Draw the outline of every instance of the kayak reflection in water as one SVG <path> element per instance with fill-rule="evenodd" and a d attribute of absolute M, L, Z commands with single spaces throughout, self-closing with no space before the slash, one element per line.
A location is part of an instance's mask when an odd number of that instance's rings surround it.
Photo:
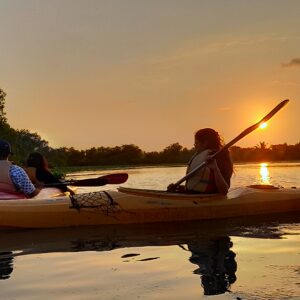
<path fill-rule="evenodd" d="M 10 251 L 6 252 L 0 252 L 0 280 L 1 280 L 9 279 L 11 274 L 13 270 L 13 259 L 14 261 L 13 253 Z"/>
<path fill-rule="evenodd" d="M 215 295 L 222 294 L 229 291 L 230 285 L 236 281 L 236 277 L 235 273 L 237 269 L 237 264 L 235 260 L 236 254 L 230 249 L 233 245 L 228 235 L 223 237 L 215 238 L 206 240 L 192 241 L 188 244 L 188 250 L 192 252 L 192 255 L 189 260 L 200 267 L 192 272 L 201 276 L 201 281 L 204 291 L 204 295 Z"/>

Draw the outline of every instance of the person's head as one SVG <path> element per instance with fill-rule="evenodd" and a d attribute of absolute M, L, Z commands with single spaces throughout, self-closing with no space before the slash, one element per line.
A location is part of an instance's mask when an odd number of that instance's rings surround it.
<path fill-rule="evenodd" d="M 10 154 L 12 154 L 11 150 L 11 146 L 10 145 L 7 141 L 3 140 L 0 140 L 0 160 L 4 160 L 7 159 Z"/>
<path fill-rule="evenodd" d="M 48 163 L 45 157 L 41 154 L 37 152 L 34 152 L 30 153 L 27 159 L 26 163 L 27 167 L 33 167 L 39 169 L 48 169 Z"/>
<path fill-rule="evenodd" d="M 209 128 L 205 128 L 197 131 L 194 136 L 195 142 L 195 149 L 200 152 L 201 151 L 206 150 L 204 149 L 219 150 L 222 146 L 222 140 L 218 132 L 213 129 Z"/>
<path fill-rule="evenodd" d="M 200 152 L 207 149 L 211 150 L 215 152 L 221 149 L 224 145 L 223 141 L 218 132 L 213 129 L 209 128 L 205 128 L 197 131 L 194 136 L 195 140 L 195 148 L 197 152 Z M 230 187 L 230 181 L 233 171 L 233 166 L 229 151 L 227 149 L 221 153 L 216 159 L 220 170 L 224 178 Z"/>

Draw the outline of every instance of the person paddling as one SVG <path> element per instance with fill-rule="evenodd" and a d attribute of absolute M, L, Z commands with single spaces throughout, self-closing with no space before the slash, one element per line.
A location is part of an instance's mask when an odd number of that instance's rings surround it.
<path fill-rule="evenodd" d="M 168 191 L 190 192 L 207 193 L 219 193 L 225 195 L 229 191 L 231 177 L 233 172 L 233 164 L 228 150 L 226 150 L 215 159 L 214 159 L 207 165 L 198 171 L 191 177 L 187 179 L 185 186 L 177 186 L 171 183 L 168 187 Z M 196 131 L 194 138 L 194 146 L 196 151 L 189 162 L 187 168 L 187 174 L 189 173 L 205 161 L 209 160 L 210 156 L 222 148 L 223 145 L 222 140 L 218 132 L 210 128 L 206 128 Z"/>
<path fill-rule="evenodd" d="M 23 193 L 26 197 L 31 198 L 35 196 L 40 192 L 40 188 L 36 188 L 32 183 L 29 178 L 24 169 L 14 164 L 8 160 L 9 156 L 12 154 L 10 144 L 4 140 L 0 140 L 0 190 L 6 192 L 13 193 L 11 194 Z"/>

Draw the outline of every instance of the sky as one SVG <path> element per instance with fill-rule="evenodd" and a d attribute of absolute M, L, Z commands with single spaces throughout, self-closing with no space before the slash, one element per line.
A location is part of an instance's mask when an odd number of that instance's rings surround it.
<path fill-rule="evenodd" d="M 9 124 L 16 129 L 27 129 L 40 135 L 53 147 L 72 147 L 79 149 L 104 146 L 109 147 L 134 144 L 146 151 L 160 151 L 169 145 L 177 142 L 188 148 L 192 147 L 194 134 L 199 128 L 212 127 L 228 142 L 242 131 L 262 118 L 281 101 L 288 98 L 291 102 L 273 117 L 267 128 L 255 131 L 236 144 L 242 147 L 252 147 L 263 141 L 269 145 L 283 143 L 294 144 L 300 142 L 299 116 L 300 108 L 300 0 L 139 0 L 0 0 L 0 86 L 6 93 L 6 111 Z"/>

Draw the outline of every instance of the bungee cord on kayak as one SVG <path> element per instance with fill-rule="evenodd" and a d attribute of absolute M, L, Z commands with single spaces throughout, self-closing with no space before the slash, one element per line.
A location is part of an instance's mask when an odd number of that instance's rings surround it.
<path fill-rule="evenodd" d="M 118 209 L 118 204 L 114 202 L 111 196 L 106 192 L 90 192 L 92 193 L 87 193 L 72 195 L 70 195 L 71 202 L 72 204 L 71 208 L 79 209 L 86 208 L 94 208 L 98 210 L 100 210 L 107 215 L 111 213 L 116 213 L 119 208 Z"/>

